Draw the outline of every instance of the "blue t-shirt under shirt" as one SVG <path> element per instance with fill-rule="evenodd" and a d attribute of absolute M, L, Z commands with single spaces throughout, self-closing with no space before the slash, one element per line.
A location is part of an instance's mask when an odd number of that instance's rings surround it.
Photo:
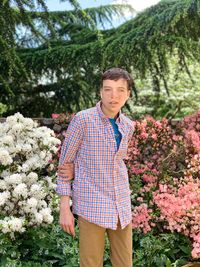
<path fill-rule="evenodd" d="M 113 127 L 116 141 L 117 143 L 117 147 L 119 150 L 120 143 L 122 138 L 122 134 L 120 133 L 118 129 L 118 125 L 116 123 L 116 118 L 109 118 L 110 121 Z"/>

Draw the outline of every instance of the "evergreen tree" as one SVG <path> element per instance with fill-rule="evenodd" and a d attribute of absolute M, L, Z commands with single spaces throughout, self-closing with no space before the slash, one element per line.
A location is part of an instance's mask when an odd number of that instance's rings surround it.
<path fill-rule="evenodd" d="M 28 116 L 49 116 L 54 112 L 74 112 L 93 105 L 98 98 L 99 84 L 98 75 L 108 67 L 119 66 L 133 72 L 135 77 L 142 79 L 149 76 L 152 81 L 152 89 L 159 94 L 162 83 L 168 95 L 171 93 L 168 87 L 167 76 L 170 71 L 170 59 L 173 55 L 177 60 L 176 75 L 184 69 L 190 75 L 187 60 L 199 61 L 200 52 L 199 38 L 200 12 L 200 0 L 164 0 L 140 13 L 132 19 L 115 28 L 107 30 L 98 30 L 96 25 L 100 23 L 107 23 L 112 20 L 113 15 L 123 15 L 123 11 L 127 10 L 127 6 L 118 5 L 87 9 L 82 11 L 76 8 L 71 11 L 49 12 L 49 20 L 53 26 L 54 31 L 47 30 L 48 26 L 44 18 L 45 12 L 26 12 L 32 19 L 37 21 L 42 36 L 46 37 L 46 41 L 36 38 L 32 40 L 26 36 L 22 38 L 16 38 L 17 54 L 24 66 L 28 75 L 28 79 L 23 75 L 16 74 L 9 86 L 14 93 L 12 97 L 5 93 L 5 87 L 0 101 L 4 103 L 10 103 L 8 114 L 17 110 Z"/>
<path fill-rule="evenodd" d="M 2 85 L 2 89 L 1 101 L 9 106 L 9 110 L 5 115 L 18 111 L 28 116 L 49 116 L 53 112 L 67 111 L 72 112 L 80 109 L 85 105 L 90 105 L 94 102 L 95 94 L 91 94 L 90 88 L 96 84 L 96 80 L 94 73 L 98 67 L 99 59 L 94 50 L 92 57 L 95 58 L 95 64 L 90 65 L 90 51 L 85 61 L 85 51 L 84 47 L 90 47 L 93 42 L 102 45 L 103 41 L 103 37 L 100 30 L 97 29 L 97 24 L 102 26 L 106 23 L 112 23 L 113 16 L 123 16 L 125 11 L 132 11 L 131 7 L 124 5 L 111 5 L 83 10 L 78 6 L 75 5 L 73 10 L 58 12 L 49 12 L 48 17 L 49 25 L 54 29 L 50 31 L 47 26 L 46 13 L 43 11 L 25 11 L 32 23 L 37 26 L 38 34 L 33 35 L 30 31 L 26 30 L 25 34 L 21 34 L 25 27 L 17 28 L 22 31 L 14 38 L 18 58 L 23 64 L 25 71 L 23 75 L 16 72 L 12 76 L 12 81 L 9 85 L 9 89 L 13 94 L 8 94 Z M 20 27 L 20 22 L 15 26 Z M 37 38 L 41 36 L 46 39 Z M 83 74 L 87 70 L 87 75 Z"/>

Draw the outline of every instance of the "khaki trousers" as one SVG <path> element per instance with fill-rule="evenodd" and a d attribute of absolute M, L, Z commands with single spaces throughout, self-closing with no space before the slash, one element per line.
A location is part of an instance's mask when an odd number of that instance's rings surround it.
<path fill-rule="evenodd" d="M 103 267 L 104 250 L 105 242 L 105 233 L 107 232 L 108 237 L 110 245 L 110 259 L 113 267 L 132 267 L 132 224 L 127 225 L 124 229 L 121 229 L 120 223 L 118 219 L 118 225 L 116 230 L 108 229 L 102 227 L 95 224 L 89 222 L 80 216 L 78 217 L 79 233 L 79 239 L 80 261 L 80 267 Z"/>

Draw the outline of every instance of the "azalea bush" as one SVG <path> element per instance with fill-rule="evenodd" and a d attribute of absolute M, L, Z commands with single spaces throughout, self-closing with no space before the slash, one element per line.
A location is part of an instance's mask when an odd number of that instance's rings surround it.
<path fill-rule="evenodd" d="M 200 258 L 200 184 L 199 180 L 200 176 L 200 110 L 193 115 L 186 118 L 174 129 L 165 118 L 159 122 L 149 117 L 136 122 L 135 131 L 129 150 L 129 157 L 127 161 L 131 183 L 133 211 L 133 228 L 141 230 L 144 233 L 153 232 L 157 234 L 169 232 L 177 232 L 187 236 L 193 243 L 192 258 Z"/>
<path fill-rule="evenodd" d="M 46 169 L 50 170 L 54 168 L 53 164 L 50 164 L 52 157 L 57 151 L 60 144 L 60 140 L 56 138 L 54 132 L 46 127 L 38 127 L 37 123 L 29 118 L 24 118 L 20 113 L 16 113 L 15 115 L 7 117 L 6 121 L 0 124 L 0 231 L 5 234 L 8 233 L 13 237 L 16 232 L 23 233 L 30 227 L 52 224 L 53 218 L 52 211 L 58 207 L 54 200 L 55 196 L 54 188 L 55 189 L 54 176 L 49 176 Z"/>

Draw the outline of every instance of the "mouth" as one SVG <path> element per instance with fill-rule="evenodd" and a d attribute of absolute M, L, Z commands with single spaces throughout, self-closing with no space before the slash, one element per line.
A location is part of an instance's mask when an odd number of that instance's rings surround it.
<path fill-rule="evenodd" d="M 109 103 L 112 105 L 116 105 L 120 103 L 113 101 Z"/>

